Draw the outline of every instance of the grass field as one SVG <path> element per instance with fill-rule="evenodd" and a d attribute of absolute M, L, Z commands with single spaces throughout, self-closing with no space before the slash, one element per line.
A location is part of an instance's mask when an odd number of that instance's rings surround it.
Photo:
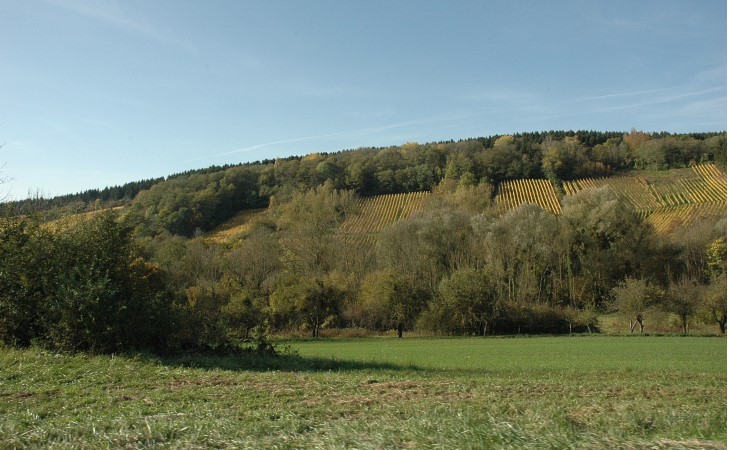
<path fill-rule="evenodd" d="M 0 349 L 0 448 L 23 447 L 305 448 L 726 448 L 726 339 L 703 337 L 554 337 L 469 339 L 385 338 L 288 342 L 299 354 L 269 358 L 223 358 L 194 356 L 170 358 L 55 355 L 37 350 Z"/>

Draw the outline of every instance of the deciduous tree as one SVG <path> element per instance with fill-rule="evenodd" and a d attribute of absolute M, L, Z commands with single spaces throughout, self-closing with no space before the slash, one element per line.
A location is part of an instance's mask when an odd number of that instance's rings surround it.
<path fill-rule="evenodd" d="M 411 327 L 425 304 L 425 296 L 423 292 L 414 291 L 408 279 L 391 268 L 371 273 L 363 282 L 358 297 L 358 301 L 368 317 L 371 326 L 380 326 L 392 328 L 396 328 L 398 332 L 398 337 L 402 337 L 405 329 Z"/>
<path fill-rule="evenodd" d="M 701 286 L 694 280 L 684 277 L 679 280 L 671 283 L 667 292 L 663 303 L 666 310 L 671 313 L 675 314 L 679 319 L 681 323 L 683 333 L 688 335 L 689 327 L 689 321 L 697 313 L 702 301 L 703 294 Z"/>
<path fill-rule="evenodd" d="M 629 319 L 629 330 L 632 334 L 637 324 L 640 326 L 640 333 L 644 334 L 644 323 L 647 313 L 658 301 L 657 289 L 650 283 L 644 279 L 627 278 L 612 290 L 615 300 L 614 305 L 620 313 Z"/>
<path fill-rule="evenodd" d="M 436 307 L 442 310 L 440 316 L 444 323 L 439 324 L 445 328 L 457 329 L 462 332 L 473 332 L 484 337 L 489 331 L 490 325 L 497 313 L 499 301 L 494 281 L 483 272 L 470 268 L 456 270 L 450 277 L 443 279 L 439 286 L 439 295 Z"/>

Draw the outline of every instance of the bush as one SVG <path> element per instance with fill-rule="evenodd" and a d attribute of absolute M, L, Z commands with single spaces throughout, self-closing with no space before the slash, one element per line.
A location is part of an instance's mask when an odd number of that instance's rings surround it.
<path fill-rule="evenodd" d="M 157 267 L 143 260 L 132 243 L 131 229 L 117 220 L 111 213 L 105 213 L 66 229 L 50 233 L 27 219 L 7 219 L 1 228 L 8 238 L 0 242 L 0 256 L 5 256 L 0 264 L 0 282 L 3 288 L 0 297 L 0 339 L 10 345 L 27 346 L 34 342 L 55 350 L 107 353 L 134 350 L 162 350 L 168 347 L 170 330 L 175 326 L 169 322 L 170 302 L 161 272 Z"/>

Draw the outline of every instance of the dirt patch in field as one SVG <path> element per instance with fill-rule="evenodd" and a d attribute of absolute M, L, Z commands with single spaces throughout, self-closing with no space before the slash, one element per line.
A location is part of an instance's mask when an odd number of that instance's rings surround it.
<path fill-rule="evenodd" d="M 658 397 L 662 398 L 667 397 L 673 398 L 682 395 L 696 396 L 705 398 L 714 397 L 726 397 L 728 391 L 724 388 L 674 388 L 660 387 L 662 388 L 650 389 L 642 389 L 641 393 L 644 398 L 647 399 Z"/>
<path fill-rule="evenodd" d="M 9 398 L 12 400 L 21 400 L 29 398 L 34 396 L 37 395 L 31 392 L 14 392 L 12 393 L 8 393 L 0 394 L 0 398 Z"/>
<path fill-rule="evenodd" d="M 425 381 L 396 381 L 380 382 L 369 380 L 361 385 L 372 395 L 379 398 L 385 398 L 401 400 L 407 400 L 419 398 L 440 398 L 444 400 L 450 400 L 454 399 L 459 400 L 473 397 L 471 390 L 462 386 L 457 386 L 454 382 L 444 381 L 435 382 Z"/>

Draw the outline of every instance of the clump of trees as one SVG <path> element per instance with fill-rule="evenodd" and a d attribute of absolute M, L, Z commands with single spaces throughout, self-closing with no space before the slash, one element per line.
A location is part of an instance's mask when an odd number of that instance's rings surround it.
<path fill-rule="evenodd" d="M 103 214 L 68 229 L 51 231 L 28 219 L 6 217 L 0 224 L 0 337 L 6 344 L 26 346 L 34 343 L 54 349 L 74 351 L 115 352 L 131 349 L 164 349 L 168 347 L 171 327 L 175 327 L 173 309 L 162 271 L 140 257 L 135 248 L 130 227 L 109 214 Z"/>

